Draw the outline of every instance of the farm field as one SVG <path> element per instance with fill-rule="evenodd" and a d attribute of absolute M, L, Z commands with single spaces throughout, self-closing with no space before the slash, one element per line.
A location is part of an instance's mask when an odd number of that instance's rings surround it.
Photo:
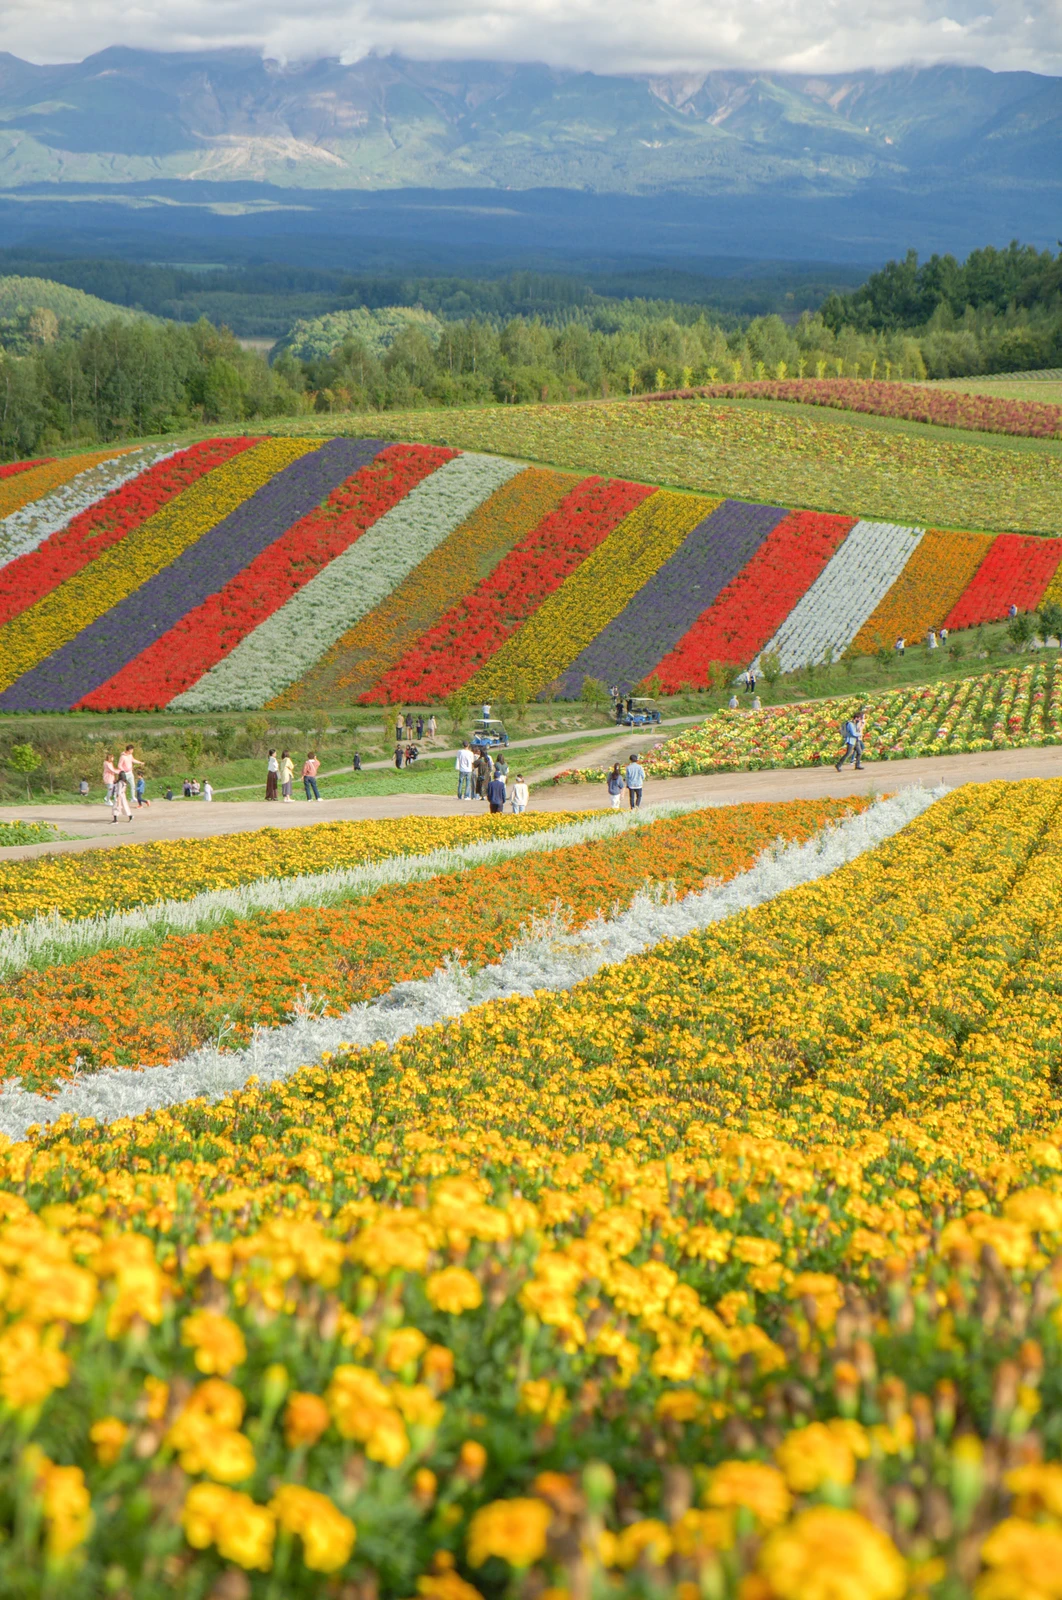
<path fill-rule="evenodd" d="M 701 725 L 655 743 L 642 761 L 649 777 L 662 778 L 716 772 L 814 766 L 838 759 L 841 748 L 840 728 L 861 707 L 867 711 L 865 755 L 869 762 L 894 761 L 923 756 L 1025 748 L 1062 743 L 1062 670 L 1053 651 L 1049 656 L 947 682 L 833 696 L 805 705 L 784 705 L 755 711 L 720 709 Z M 598 781 L 604 776 L 599 768 L 575 769 L 559 775 L 554 782 Z"/>
<path fill-rule="evenodd" d="M 167 451 L 132 450 L 66 461 L 58 484 L 53 462 L 33 467 L 0 483 L 11 506 L 0 527 L 0 713 L 155 711 L 200 715 L 345 707 L 577 700 L 589 679 L 598 698 L 651 681 L 664 693 L 711 687 L 768 652 L 785 672 L 887 649 L 896 636 L 925 637 L 929 628 L 978 629 L 1062 596 L 1062 537 L 964 531 L 666 489 L 628 479 L 570 473 L 449 446 L 342 438 L 213 438 Z M 667 402 L 621 413 L 653 418 L 669 414 Z M 580 417 L 612 416 L 610 408 L 585 407 Z"/>
<path fill-rule="evenodd" d="M 564 817 L 365 824 L 3 864 L 6 1037 L 28 1040 L 0 1099 L 4 1324 L 0 1334 L 0 1395 L 16 1449 L 4 1455 L 0 1587 L 87 1600 L 100 1594 L 206 1596 L 491 1600 L 524 1585 L 542 1591 L 891 1600 L 1049 1600 L 1059 1541 L 1058 1251 L 1062 1245 L 1062 1117 L 1055 1072 L 1062 782 L 1024 782 L 866 802 L 805 803 L 566 822 Z M 313 930 L 357 911 L 339 965 Z M 460 934 L 467 967 L 439 966 Z"/>
<path fill-rule="evenodd" d="M 384 430 L 391 436 L 492 451 L 571 470 L 606 472 L 676 487 L 885 520 L 981 530 L 1058 533 L 1062 446 L 1051 440 L 1014 440 L 947 429 L 928 439 L 923 426 L 805 407 L 797 416 L 772 403 L 678 401 L 648 404 L 619 401 L 365 415 L 341 419 L 343 431 Z M 302 425 L 319 433 L 335 431 L 337 418 Z"/>

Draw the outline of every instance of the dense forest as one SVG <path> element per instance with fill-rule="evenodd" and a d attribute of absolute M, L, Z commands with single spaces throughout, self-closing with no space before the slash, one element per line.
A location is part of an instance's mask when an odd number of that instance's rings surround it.
<path fill-rule="evenodd" d="M 961 266 L 951 257 L 891 262 L 851 295 L 829 295 L 821 309 L 790 322 L 775 314 L 727 323 L 691 303 L 634 298 L 601 304 L 575 296 L 552 302 L 539 314 L 409 315 L 330 314 L 301 325 L 298 349 L 281 349 L 271 364 L 204 318 L 191 325 L 119 319 L 69 335 L 52 319 L 31 317 L 30 343 L 25 352 L 0 350 L 0 454 L 8 458 L 52 449 L 67 443 L 167 432 L 200 423 L 230 424 L 303 412 L 529 402 L 643 393 L 721 380 L 834 376 L 909 379 L 1062 365 L 1062 258 L 1013 245 L 1007 251 L 977 251 Z M 528 292 L 548 299 L 549 280 L 528 280 Z"/>

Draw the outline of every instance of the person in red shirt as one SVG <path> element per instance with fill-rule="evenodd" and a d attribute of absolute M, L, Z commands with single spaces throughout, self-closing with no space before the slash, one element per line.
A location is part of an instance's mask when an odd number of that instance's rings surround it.
<path fill-rule="evenodd" d="M 320 768 L 320 762 L 312 751 L 307 754 L 302 771 L 302 775 L 305 793 L 307 801 L 315 800 L 320 804 L 321 800 L 317 783 L 317 774 Z"/>

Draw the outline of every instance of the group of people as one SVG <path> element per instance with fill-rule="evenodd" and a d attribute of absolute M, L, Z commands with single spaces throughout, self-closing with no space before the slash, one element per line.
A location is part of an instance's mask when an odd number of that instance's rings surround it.
<path fill-rule="evenodd" d="M 638 753 L 632 753 L 626 769 L 621 771 L 619 763 L 615 763 L 606 780 L 606 786 L 613 810 L 619 809 L 623 793 L 627 792 L 630 810 L 641 806 L 645 779 L 645 773 Z"/>
<path fill-rule="evenodd" d="M 514 815 L 520 815 L 526 808 L 529 797 L 529 790 L 522 774 L 517 774 L 510 788 L 508 781 L 509 765 L 503 749 L 495 760 L 484 746 L 475 751 L 467 741 L 457 752 L 455 764 L 458 780 L 457 796 L 459 800 L 476 798 L 487 801 L 491 814 L 501 813 L 508 802 Z"/>
<path fill-rule="evenodd" d="M 932 627 L 928 629 L 926 637 L 926 647 L 930 651 L 945 647 L 949 636 L 949 629 L 943 625 L 938 628 Z M 898 636 L 894 645 L 894 651 L 898 657 L 904 657 L 906 646 L 906 637 Z"/>
<path fill-rule="evenodd" d="M 437 733 L 437 720 L 433 712 L 426 720 L 422 713 L 418 713 L 416 720 L 409 712 L 396 714 L 395 733 L 396 744 L 412 743 L 415 737 L 418 742 L 423 742 L 426 734 L 430 741 L 434 741 Z"/>
<path fill-rule="evenodd" d="M 135 801 L 137 809 L 149 807 L 150 803 L 147 799 L 144 773 L 137 774 L 134 769 L 145 764 L 133 755 L 134 746 L 130 742 L 116 760 L 111 754 L 104 757 L 102 776 L 106 802 L 112 810 L 112 823 L 117 824 L 121 814 L 132 822 L 132 807 L 129 801 Z M 82 780 L 82 793 L 87 789 L 87 784 Z"/>
<path fill-rule="evenodd" d="M 840 758 L 835 764 L 835 770 L 839 772 L 850 759 L 857 771 L 863 770 L 863 759 L 866 718 L 866 708 L 860 708 L 854 717 L 847 719 L 843 725 L 842 736 L 844 748 Z"/>
<path fill-rule="evenodd" d="M 265 800 L 270 802 L 280 799 L 285 803 L 293 803 L 294 760 L 287 750 L 282 751 L 279 757 L 275 748 L 271 748 L 268 753 L 267 762 Z M 317 777 L 321 763 L 312 750 L 306 756 L 301 773 L 306 800 L 321 803 Z"/>

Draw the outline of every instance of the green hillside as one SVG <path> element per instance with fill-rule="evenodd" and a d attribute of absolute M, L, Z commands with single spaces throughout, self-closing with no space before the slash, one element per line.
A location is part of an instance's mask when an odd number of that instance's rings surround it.
<path fill-rule="evenodd" d="M 0 346 L 20 352 L 35 346 L 53 342 L 57 338 L 78 335 L 116 320 L 126 323 L 145 320 L 146 314 L 113 304 L 77 289 L 47 279 L 21 276 L 0 276 Z"/>

